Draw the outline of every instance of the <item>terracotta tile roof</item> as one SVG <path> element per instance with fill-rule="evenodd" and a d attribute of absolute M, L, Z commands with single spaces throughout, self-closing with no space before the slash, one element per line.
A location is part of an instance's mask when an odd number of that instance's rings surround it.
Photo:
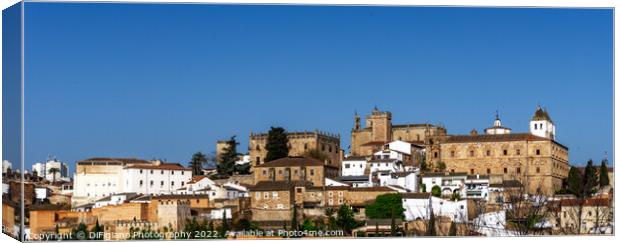
<path fill-rule="evenodd" d="M 431 193 L 401 193 L 402 198 L 407 199 L 426 199 L 430 198 Z"/>
<path fill-rule="evenodd" d="M 192 177 L 192 179 L 188 182 L 186 183 L 189 184 L 193 184 L 197 182 L 202 180 L 203 179 L 207 177 L 203 175 L 200 175 Z"/>
<path fill-rule="evenodd" d="M 344 158 L 343 162 L 344 161 L 353 161 L 366 160 L 371 156 L 351 156 Z"/>
<path fill-rule="evenodd" d="M 529 133 L 513 133 L 509 134 L 493 134 L 471 135 L 452 135 L 446 138 L 442 143 L 459 143 L 482 142 L 495 142 L 518 141 L 550 141 L 555 143 L 561 146 L 566 149 L 568 149 L 567 147 L 553 140 L 544 137 L 540 137 Z"/>
<path fill-rule="evenodd" d="M 388 187 L 354 187 L 349 189 L 351 190 L 349 191 L 383 191 L 396 192 L 395 190 Z"/>
<path fill-rule="evenodd" d="M 251 191 L 280 191 L 291 190 L 293 187 L 298 186 L 311 186 L 311 183 L 306 181 L 293 181 L 289 182 L 283 181 L 260 181 L 255 185 L 248 188 Z"/>
<path fill-rule="evenodd" d="M 186 167 L 182 166 L 181 164 L 175 163 L 162 163 L 158 165 L 154 164 L 131 164 L 126 166 L 126 168 L 147 169 L 151 169 L 170 170 L 175 170 L 190 171 L 193 169 Z"/>
<path fill-rule="evenodd" d="M 563 206 L 582 206 L 580 205 L 587 206 L 609 206 L 609 199 L 607 198 L 590 198 L 586 199 L 575 199 L 566 199 L 560 200 L 560 205 Z"/>
<path fill-rule="evenodd" d="M 279 167 L 300 166 L 324 166 L 324 162 L 321 161 L 313 158 L 307 157 L 287 157 L 275 160 L 274 160 L 254 167 Z"/>
<path fill-rule="evenodd" d="M 77 161 L 80 162 L 120 162 L 124 164 L 147 164 L 152 162 L 149 162 L 151 161 L 134 158 L 120 158 L 100 157 L 94 157 L 85 160 Z"/>

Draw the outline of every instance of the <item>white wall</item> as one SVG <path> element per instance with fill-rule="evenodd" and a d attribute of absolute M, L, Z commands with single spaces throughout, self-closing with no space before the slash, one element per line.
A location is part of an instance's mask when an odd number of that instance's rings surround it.
<path fill-rule="evenodd" d="M 431 197 L 430 202 L 429 199 L 412 199 L 404 198 L 403 203 L 405 218 L 408 221 L 412 221 L 418 219 L 418 218 L 426 220 L 430 219 L 430 210 L 429 203 L 432 204 L 432 210 L 435 215 L 449 217 L 453 221 L 459 223 L 464 223 L 468 221 L 467 206 L 467 200 L 455 201 L 450 201 L 435 197 Z"/>
<path fill-rule="evenodd" d="M 137 193 L 154 195 L 161 194 L 171 194 L 179 188 L 185 186 L 185 183 L 191 180 L 192 176 L 191 171 L 177 170 L 169 170 L 153 168 L 154 169 L 127 168 L 123 170 L 123 175 L 125 183 L 124 192 L 135 192 Z"/>
<path fill-rule="evenodd" d="M 359 176 L 364 175 L 364 171 L 366 167 L 367 161 L 365 160 L 344 160 L 342 163 L 342 170 L 341 175 L 344 176 Z"/>

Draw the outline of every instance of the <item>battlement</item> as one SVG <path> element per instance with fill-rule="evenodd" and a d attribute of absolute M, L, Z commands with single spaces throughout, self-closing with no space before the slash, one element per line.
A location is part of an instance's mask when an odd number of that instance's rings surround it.
<path fill-rule="evenodd" d="M 327 139 L 338 140 L 340 140 L 341 136 L 340 134 L 326 132 L 316 129 L 313 131 L 306 131 L 308 130 L 301 131 L 287 132 L 287 137 L 290 138 L 310 138 L 319 137 Z M 268 133 L 256 133 L 250 132 L 250 139 L 267 139 L 268 135 Z"/>

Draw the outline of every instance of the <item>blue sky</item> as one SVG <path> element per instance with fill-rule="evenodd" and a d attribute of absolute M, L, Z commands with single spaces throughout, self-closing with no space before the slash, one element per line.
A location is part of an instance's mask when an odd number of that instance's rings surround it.
<path fill-rule="evenodd" d="M 344 149 L 349 145 L 354 110 L 365 116 L 375 106 L 393 112 L 393 123 L 443 123 L 451 134 L 465 134 L 474 128 L 479 131 L 491 125 L 497 108 L 505 125 L 517 132 L 525 132 L 537 105 L 546 106 L 557 125 L 557 140 L 570 148 L 570 161 L 582 165 L 589 157 L 599 162 L 606 150 L 612 157 L 612 102 L 613 96 L 612 11 L 603 9 L 536 9 L 285 6 L 74 4 L 26 3 L 26 166 L 52 155 L 69 162 L 96 156 L 159 158 L 186 163 L 195 151 L 214 152 L 216 140 L 237 135 L 245 152 L 250 131 L 267 131 L 270 126 L 282 126 L 289 130 L 317 129 L 341 134 Z"/>

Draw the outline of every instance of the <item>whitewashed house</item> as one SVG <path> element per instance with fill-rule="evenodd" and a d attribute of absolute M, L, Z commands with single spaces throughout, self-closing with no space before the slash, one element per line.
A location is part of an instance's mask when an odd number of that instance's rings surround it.
<path fill-rule="evenodd" d="M 341 176 L 360 176 L 364 175 L 366 169 L 367 161 L 368 158 L 364 156 L 350 156 L 345 158 L 342 162 Z"/>
<path fill-rule="evenodd" d="M 452 195 L 457 192 L 462 196 L 466 195 L 465 186 L 465 182 L 467 178 L 467 173 L 461 173 L 436 172 L 432 173 L 425 173 L 421 175 L 422 179 L 422 183 L 425 188 L 427 192 L 430 192 L 434 186 L 440 186 L 442 196 L 448 197 Z"/>
<path fill-rule="evenodd" d="M 402 193 L 403 207 L 405 210 L 404 214 L 407 221 L 422 220 L 429 220 L 431 215 L 447 217 L 450 218 L 453 222 L 460 223 L 464 223 L 468 222 L 467 204 L 467 200 L 453 201 L 430 196 L 430 193 Z"/>
<path fill-rule="evenodd" d="M 489 198 L 489 184 L 490 180 L 488 175 L 471 175 L 466 177 L 465 184 L 465 195 L 462 194 L 463 198 L 474 199 L 482 199 L 488 202 Z"/>

